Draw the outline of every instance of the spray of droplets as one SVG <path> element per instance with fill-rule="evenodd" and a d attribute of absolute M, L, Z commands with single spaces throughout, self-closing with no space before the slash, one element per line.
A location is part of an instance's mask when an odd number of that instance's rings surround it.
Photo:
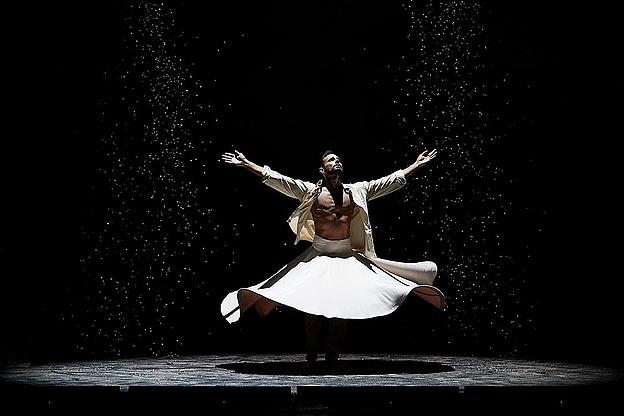
<path fill-rule="evenodd" d="M 135 354 L 169 354 L 177 350 L 182 343 L 179 326 L 186 320 L 185 311 L 190 301 L 190 285 L 201 290 L 201 282 L 197 282 L 194 254 L 198 249 L 196 239 L 208 214 L 200 210 L 197 203 L 200 186 L 196 182 L 197 130 L 201 128 L 201 108 L 198 97 L 201 86 L 191 71 L 192 65 L 184 60 L 182 33 L 177 29 L 173 13 L 160 4 L 138 3 L 130 6 L 124 11 L 122 52 L 118 64 L 104 73 L 107 93 L 102 101 L 102 127 L 108 132 L 101 145 L 101 183 L 93 187 L 98 200 L 84 229 L 91 250 L 83 261 L 86 278 L 83 284 L 86 298 L 74 300 L 79 316 L 72 317 L 81 328 L 81 337 L 76 348 L 102 354 L 124 355 Z"/>
<path fill-rule="evenodd" d="M 420 223 L 410 241 L 419 241 L 421 257 L 435 260 L 441 270 L 436 282 L 448 295 L 449 344 L 461 345 L 464 352 L 508 355 L 516 353 L 522 344 L 522 332 L 530 319 L 530 306 L 522 302 L 521 293 L 524 289 L 523 259 L 526 254 L 510 243 L 510 237 L 501 235 L 501 230 L 509 225 L 512 200 L 512 179 L 505 174 L 494 154 L 488 153 L 492 142 L 505 139 L 497 124 L 498 117 L 487 92 L 492 90 L 498 80 L 486 77 L 481 56 L 488 48 L 481 36 L 484 28 L 481 22 L 483 9 L 478 3 L 459 1 L 430 2 L 426 4 L 411 1 L 404 6 L 411 19 L 406 51 L 395 64 L 388 65 L 387 72 L 393 75 L 396 94 L 394 102 L 398 123 L 404 131 L 404 140 L 389 142 L 389 150 L 403 149 L 408 156 L 426 149 L 437 149 L 440 155 L 432 165 L 430 173 L 419 175 L 418 186 L 407 186 L 404 205 L 409 212 L 404 212 L 400 227 L 405 228 L 405 220 L 417 218 Z M 395 252 L 406 251 L 401 247 L 395 247 Z"/>
<path fill-rule="evenodd" d="M 198 270 L 209 256 L 218 257 L 221 265 L 235 260 L 240 251 L 230 252 L 227 239 L 221 237 L 220 228 L 228 228 L 226 218 L 211 224 L 210 210 L 201 202 L 206 187 L 199 183 L 204 173 L 197 159 L 204 159 L 200 129 L 205 118 L 198 98 L 201 87 L 184 55 L 184 42 L 171 11 L 159 4 L 139 3 L 125 9 L 123 51 L 118 64 L 104 74 L 107 92 L 102 102 L 104 139 L 101 146 L 102 182 L 96 185 L 93 213 L 85 228 L 89 249 L 83 263 L 86 278 L 73 299 L 75 314 L 70 321 L 77 324 L 81 337 L 76 346 L 82 350 L 111 354 L 166 354 L 180 350 L 189 328 L 179 328 L 190 320 L 185 311 L 203 303 L 199 297 L 208 293 Z M 386 87 L 395 91 L 393 108 L 402 138 L 389 137 L 380 145 L 398 161 L 412 160 L 419 151 L 436 148 L 440 154 L 436 161 L 406 187 L 388 215 L 384 215 L 382 205 L 375 208 L 377 231 L 379 244 L 397 260 L 414 261 L 425 259 L 436 261 L 440 270 L 436 283 L 449 298 L 446 316 L 450 343 L 464 353 L 513 353 L 521 342 L 523 328 L 531 318 L 521 293 L 524 289 L 523 252 L 510 243 L 509 226 L 518 210 L 510 193 L 513 178 L 506 174 L 491 153 L 492 144 L 505 139 L 497 118 L 496 105 L 488 95 L 498 80 L 487 76 L 481 56 L 488 45 L 482 40 L 482 6 L 467 1 L 421 2 L 408 1 L 403 5 L 410 21 L 404 53 L 386 67 L 380 78 L 393 80 Z M 204 230 L 210 230 L 214 247 L 208 251 L 197 240 Z M 234 224 L 227 232 L 238 238 L 238 230 Z"/>

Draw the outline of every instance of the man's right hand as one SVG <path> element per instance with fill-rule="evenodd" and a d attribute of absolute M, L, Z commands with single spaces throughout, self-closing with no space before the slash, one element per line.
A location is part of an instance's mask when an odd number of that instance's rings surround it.
<path fill-rule="evenodd" d="M 226 163 L 247 168 L 250 171 L 258 176 L 262 176 L 263 167 L 256 164 L 250 161 L 240 152 L 234 149 L 234 153 L 227 152 L 222 155 L 222 160 Z"/>
<path fill-rule="evenodd" d="M 245 156 L 241 153 L 235 150 L 234 149 L 234 153 L 227 152 L 222 155 L 222 159 L 224 162 L 238 166 L 242 166 L 243 165 L 245 160 L 246 160 Z"/>

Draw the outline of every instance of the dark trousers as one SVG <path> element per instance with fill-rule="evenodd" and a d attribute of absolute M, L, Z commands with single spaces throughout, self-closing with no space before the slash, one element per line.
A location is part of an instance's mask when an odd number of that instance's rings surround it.
<path fill-rule="evenodd" d="M 348 321 L 345 319 L 333 318 L 325 318 L 319 315 L 305 314 L 305 327 L 307 339 L 306 361 L 313 362 L 317 360 L 323 320 L 327 319 L 327 335 L 325 351 L 325 361 L 336 361 L 343 348 L 348 325 Z"/>

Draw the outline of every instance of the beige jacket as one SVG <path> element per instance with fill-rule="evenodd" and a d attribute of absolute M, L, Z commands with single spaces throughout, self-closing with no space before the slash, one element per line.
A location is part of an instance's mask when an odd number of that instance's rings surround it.
<path fill-rule="evenodd" d="M 367 257 L 373 259 L 377 257 L 375 252 L 371 226 L 368 209 L 368 201 L 395 191 L 403 187 L 406 183 L 406 179 L 401 169 L 391 174 L 375 180 L 358 182 L 351 184 L 342 184 L 351 196 L 352 201 L 356 205 L 350 227 L 350 237 L 353 250 L 361 252 Z M 282 175 L 265 165 L 262 172 L 262 182 L 288 196 L 299 200 L 300 204 L 287 220 L 292 230 L 296 234 L 295 245 L 299 240 L 313 241 L 315 230 L 310 207 L 320 194 L 322 181 L 317 182 L 316 184 Z"/>

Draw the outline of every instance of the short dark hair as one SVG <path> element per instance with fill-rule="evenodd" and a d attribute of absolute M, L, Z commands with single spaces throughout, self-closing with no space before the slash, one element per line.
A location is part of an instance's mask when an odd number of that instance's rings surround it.
<path fill-rule="evenodd" d="M 324 159 L 327 155 L 331 154 L 335 154 L 335 152 L 333 150 L 329 149 L 325 151 L 320 158 L 321 164 L 322 166 L 324 163 Z"/>

